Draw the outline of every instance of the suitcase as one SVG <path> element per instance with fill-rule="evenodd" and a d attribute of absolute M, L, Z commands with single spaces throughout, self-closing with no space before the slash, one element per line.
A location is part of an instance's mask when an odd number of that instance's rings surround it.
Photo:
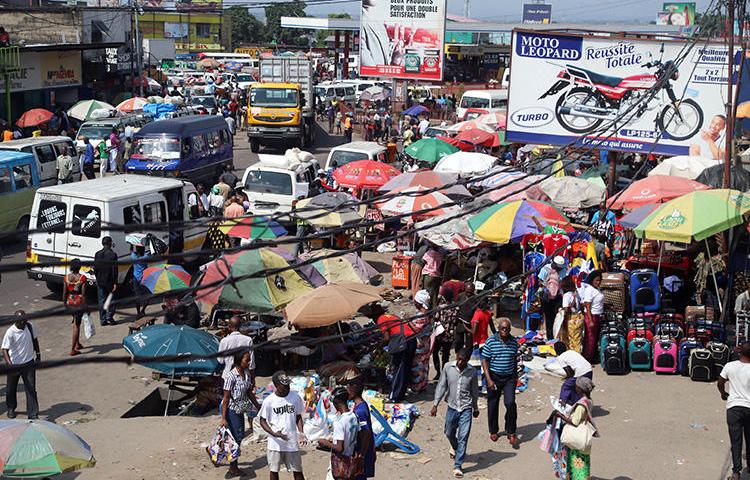
<path fill-rule="evenodd" d="M 671 336 L 669 337 L 655 337 L 653 344 L 653 365 L 655 373 L 660 373 L 673 374 L 677 372 L 678 365 L 677 344 L 676 340 Z"/>
<path fill-rule="evenodd" d="M 655 271 L 648 269 L 641 269 L 632 272 L 630 278 L 630 303 L 633 311 L 656 312 L 660 310 L 660 292 L 658 276 Z"/>
<path fill-rule="evenodd" d="M 716 341 L 726 343 L 726 328 L 721 322 L 712 320 L 704 319 L 698 319 L 696 322 L 696 328 L 700 329 L 703 327 L 710 332 L 711 341 Z"/>
<path fill-rule="evenodd" d="M 699 348 L 703 348 L 703 344 L 693 338 L 688 338 L 680 341 L 678 348 L 678 372 L 684 376 L 689 376 L 689 360 L 692 350 Z"/>
<path fill-rule="evenodd" d="M 689 375 L 692 381 L 698 381 L 709 382 L 715 379 L 715 372 L 713 356 L 709 350 L 704 348 L 696 348 L 691 351 L 689 361 Z"/>
<path fill-rule="evenodd" d="M 714 319 L 714 311 L 713 307 L 699 306 L 689 306 L 685 308 L 685 313 L 684 317 L 686 322 L 694 322 L 700 318 L 706 318 L 712 320 Z"/>
<path fill-rule="evenodd" d="M 641 337 L 636 337 L 628 342 L 628 356 L 630 368 L 633 370 L 650 370 L 652 366 L 652 347 L 651 343 L 647 338 Z"/>
<path fill-rule="evenodd" d="M 663 337 L 667 338 L 668 337 L 673 339 L 678 343 L 683 337 L 683 330 L 679 323 L 674 322 L 670 321 L 665 321 L 667 322 L 662 322 L 656 325 L 655 330 L 655 336 Z"/>
<path fill-rule="evenodd" d="M 742 344 L 746 342 L 750 341 L 750 338 L 748 337 L 750 324 L 750 312 L 735 312 L 736 321 L 735 338 L 735 348 Z"/>
<path fill-rule="evenodd" d="M 601 284 L 599 290 L 604 294 L 604 301 L 605 311 L 609 311 L 623 313 L 628 311 L 629 304 L 627 282 L 627 273 L 616 272 L 614 273 L 603 273 Z"/>
<path fill-rule="evenodd" d="M 608 375 L 621 375 L 626 373 L 627 365 L 627 357 L 625 339 L 621 334 L 606 334 L 602 339 L 600 345 L 600 359 L 602 367 Z"/>
<path fill-rule="evenodd" d="M 628 344 L 636 338 L 644 338 L 650 343 L 652 342 L 654 336 L 652 331 L 649 327 L 647 323 L 643 322 L 636 322 L 630 324 L 627 334 L 627 340 Z"/>
<path fill-rule="evenodd" d="M 716 378 L 729 360 L 730 356 L 730 348 L 725 344 L 717 341 L 713 341 L 706 344 L 706 349 L 710 351 L 714 362 L 714 374 Z"/>

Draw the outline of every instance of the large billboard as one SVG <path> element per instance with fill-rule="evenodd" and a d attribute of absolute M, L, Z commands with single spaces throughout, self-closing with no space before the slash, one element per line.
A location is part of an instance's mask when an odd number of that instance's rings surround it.
<path fill-rule="evenodd" d="M 576 140 L 579 145 L 593 144 L 597 148 L 625 151 L 649 152 L 655 142 L 654 153 L 669 155 L 698 155 L 709 158 L 723 158 L 725 121 L 724 116 L 727 76 L 727 47 L 720 43 L 695 45 L 675 72 L 673 68 L 685 45 L 682 41 L 648 40 L 566 34 L 555 34 L 516 30 L 513 35 L 507 130 L 506 139 L 515 142 L 564 145 Z M 616 119 L 616 132 L 611 126 Z"/>
<path fill-rule="evenodd" d="M 524 24 L 547 24 L 551 23 L 551 15 L 552 5 L 548 4 L 523 4 L 523 15 L 522 19 Z"/>
<path fill-rule="evenodd" d="M 668 2 L 663 4 L 662 11 L 657 13 L 657 25 L 668 25 L 689 26 L 695 24 L 696 4 L 693 2 Z"/>
<path fill-rule="evenodd" d="M 443 54 L 445 31 L 446 0 L 362 0 L 360 34 L 360 76 L 367 76 L 438 81 L 442 80 Z"/>

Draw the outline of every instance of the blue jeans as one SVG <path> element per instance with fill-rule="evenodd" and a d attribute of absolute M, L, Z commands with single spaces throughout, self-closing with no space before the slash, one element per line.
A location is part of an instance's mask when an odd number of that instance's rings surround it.
<path fill-rule="evenodd" d="M 245 425 L 244 414 L 235 412 L 228 408 L 227 415 L 228 428 L 238 445 L 240 445 L 244 437 Z M 236 460 L 230 463 L 230 466 L 237 467 L 239 462 Z"/>
<path fill-rule="evenodd" d="M 468 408 L 460 412 L 448 407 L 446 414 L 444 432 L 455 452 L 455 457 L 454 468 L 460 469 L 465 458 L 467 446 L 472 424 L 472 409 Z"/>
<path fill-rule="evenodd" d="M 417 346 L 417 338 L 411 337 L 406 344 L 405 350 L 398 353 L 392 354 L 391 360 L 394 372 L 391 388 L 390 399 L 395 403 L 400 403 L 405 396 L 411 381 L 412 364 Z"/>
<path fill-rule="evenodd" d="M 114 308 L 111 304 L 107 310 L 104 309 L 104 304 L 108 295 L 110 294 L 112 288 L 106 289 L 101 286 L 97 284 L 97 290 L 99 313 L 100 324 L 104 325 L 105 323 L 114 322 Z"/>

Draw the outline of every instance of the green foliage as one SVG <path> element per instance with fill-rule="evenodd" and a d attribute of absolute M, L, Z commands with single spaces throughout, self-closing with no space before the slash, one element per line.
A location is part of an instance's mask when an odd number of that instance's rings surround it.
<path fill-rule="evenodd" d="M 296 0 L 289 2 L 281 2 L 265 7 L 266 22 L 267 40 L 273 43 L 289 45 L 307 45 L 308 41 L 306 37 L 310 32 L 305 30 L 295 29 L 283 29 L 281 26 L 281 17 L 285 16 L 290 17 L 306 17 L 305 10 L 306 5 L 303 1 Z"/>
<path fill-rule="evenodd" d="M 231 18 L 232 40 L 232 47 L 233 49 L 243 44 L 249 44 L 264 43 L 266 40 L 266 28 L 264 24 L 248 11 L 247 7 L 237 6 L 233 6 L 227 10 L 227 15 Z"/>

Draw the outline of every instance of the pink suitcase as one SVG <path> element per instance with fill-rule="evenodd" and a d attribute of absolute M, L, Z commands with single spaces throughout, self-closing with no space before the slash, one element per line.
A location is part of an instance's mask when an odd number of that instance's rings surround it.
<path fill-rule="evenodd" d="M 653 366 L 656 373 L 676 374 L 678 367 L 678 348 L 677 343 L 673 337 L 655 337 L 653 343 Z"/>

